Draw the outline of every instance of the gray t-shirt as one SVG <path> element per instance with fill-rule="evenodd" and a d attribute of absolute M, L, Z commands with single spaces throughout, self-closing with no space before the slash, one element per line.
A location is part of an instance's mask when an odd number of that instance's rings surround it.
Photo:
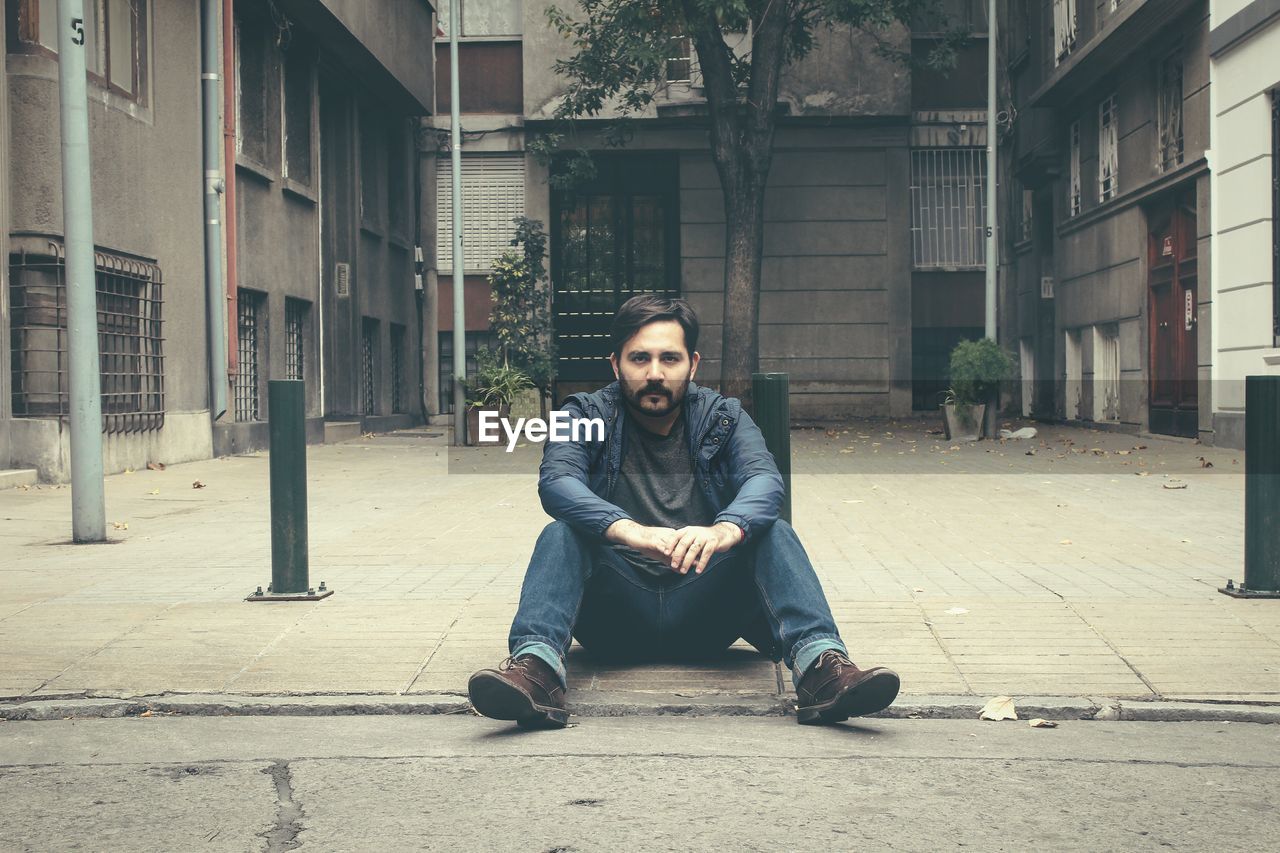
<path fill-rule="evenodd" d="M 647 430 L 627 413 L 626 446 L 612 502 L 625 511 L 638 523 L 647 526 L 668 527 L 678 529 L 687 526 L 707 526 L 713 523 L 716 513 L 697 483 L 688 446 L 686 418 L 683 410 L 666 437 Z M 651 559 L 628 547 L 615 544 L 614 548 L 630 563 L 639 569 L 658 576 L 671 574 L 669 565 Z"/>

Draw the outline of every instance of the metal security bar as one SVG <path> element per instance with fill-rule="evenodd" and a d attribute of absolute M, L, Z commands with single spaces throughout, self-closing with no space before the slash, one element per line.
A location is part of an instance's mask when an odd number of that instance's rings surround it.
<path fill-rule="evenodd" d="M 362 386 L 363 402 L 362 411 L 364 415 L 372 415 L 376 413 L 376 352 L 378 333 L 378 320 L 364 317 L 362 331 Z"/>
<path fill-rule="evenodd" d="M 163 281 L 158 265 L 97 251 L 95 265 L 103 425 L 107 434 L 144 432 L 164 427 Z M 50 242 L 45 253 L 14 252 L 10 255 L 13 407 L 15 417 L 69 417 L 69 387 L 65 259 L 62 245 Z"/>
<path fill-rule="evenodd" d="M 305 356 L 305 337 L 306 321 L 310 305 L 302 300 L 285 298 L 285 334 L 286 378 L 290 380 L 305 380 L 306 361 Z"/>
<path fill-rule="evenodd" d="M 235 418 L 237 422 L 261 421 L 261 387 L 260 354 L 265 335 L 262 321 L 264 294 L 238 288 L 238 359 L 234 382 Z"/>
<path fill-rule="evenodd" d="M 920 269 L 982 269 L 985 265 L 985 159 L 983 149 L 971 148 L 923 149 L 911 152 L 912 161 L 911 190 L 913 219 L 912 230 L 914 266 Z"/>
<path fill-rule="evenodd" d="M 405 326 L 398 324 L 390 324 L 391 377 L 392 413 L 401 413 L 405 411 L 405 395 L 404 391 L 405 381 L 405 354 L 404 350 L 405 334 Z"/>

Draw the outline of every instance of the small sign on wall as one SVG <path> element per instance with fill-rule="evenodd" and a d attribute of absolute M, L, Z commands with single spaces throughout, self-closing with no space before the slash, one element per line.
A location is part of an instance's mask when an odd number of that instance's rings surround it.
<path fill-rule="evenodd" d="M 1194 321 L 1194 292 L 1187 289 L 1184 293 L 1184 308 L 1185 330 L 1191 331 Z"/>
<path fill-rule="evenodd" d="M 350 266 L 348 263 L 340 262 L 335 265 L 335 294 L 339 297 L 349 297 L 350 293 Z"/>
<path fill-rule="evenodd" d="M 1173 246 L 1172 235 L 1163 237 L 1161 253 L 1162 257 L 1168 257 L 1173 255 Z"/>
<path fill-rule="evenodd" d="M 1042 299 L 1054 299 L 1054 278 L 1051 276 L 1042 276 L 1040 280 L 1040 294 Z"/>

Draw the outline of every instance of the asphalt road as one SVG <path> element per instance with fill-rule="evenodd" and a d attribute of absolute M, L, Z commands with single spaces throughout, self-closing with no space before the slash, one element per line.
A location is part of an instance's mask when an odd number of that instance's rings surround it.
<path fill-rule="evenodd" d="M 1280 837 L 1280 725 L 1065 721 L 1056 729 L 1031 729 L 1026 722 L 875 720 L 828 729 L 799 727 L 792 718 L 590 718 L 564 731 L 528 733 L 471 716 L 409 717 L 159 717 L 0 723 L 0 850 L 326 851 L 477 850 L 491 851 L 696 850 L 1272 850 Z"/>

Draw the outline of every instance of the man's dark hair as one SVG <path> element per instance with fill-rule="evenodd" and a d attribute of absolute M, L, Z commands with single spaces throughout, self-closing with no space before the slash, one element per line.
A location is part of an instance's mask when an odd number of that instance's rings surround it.
<path fill-rule="evenodd" d="M 611 327 L 611 340 L 614 354 L 618 359 L 622 359 L 622 346 L 644 326 L 657 321 L 674 320 L 679 323 L 683 331 L 687 351 L 690 356 L 696 351 L 699 332 L 699 322 L 695 312 L 686 300 L 654 294 L 640 294 L 629 299 L 619 308 Z"/>

